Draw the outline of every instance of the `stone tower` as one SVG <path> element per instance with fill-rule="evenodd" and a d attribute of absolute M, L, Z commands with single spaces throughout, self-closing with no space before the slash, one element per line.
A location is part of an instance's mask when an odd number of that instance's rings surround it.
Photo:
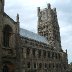
<path fill-rule="evenodd" d="M 1 59 L 2 57 L 2 41 L 3 35 L 2 35 L 3 23 L 3 19 L 4 7 L 4 0 L 0 0 L 0 67 L 2 63 Z M 0 68 L 0 72 L 1 72 L 1 66 Z"/>
<path fill-rule="evenodd" d="M 0 12 L 3 11 L 4 11 L 4 0 L 0 0 Z"/>
<path fill-rule="evenodd" d="M 2 21 L 4 9 L 4 0 L 0 0 L 0 28 L 1 30 L 1 26 L 2 22 L 1 24 Z"/>
<path fill-rule="evenodd" d="M 41 11 L 39 6 L 38 9 L 38 34 L 47 38 L 48 40 L 49 45 L 50 45 L 55 49 L 61 51 L 61 45 L 60 34 L 59 27 L 58 23 L 57 16 L 56 8 L 51 9 L 51 5 L 49 4 L 46 6 L 48 7 L 42 10 Z"/>
<path fill-rule="evenodd" d="M 3 19 L 4 7 L 4 0 L 0 0 L 0 46 L 2 45 L 2 41 L 1 38 L 2 40 L 2 35 L 3 23 Z"/>
<path fill-rule="evenodd" d="M 3 27 L 1 27 L 2 23 L 1 22 L 2 22 L 4 10 L 4 0 L 0 0 L 0 29 Z"/>

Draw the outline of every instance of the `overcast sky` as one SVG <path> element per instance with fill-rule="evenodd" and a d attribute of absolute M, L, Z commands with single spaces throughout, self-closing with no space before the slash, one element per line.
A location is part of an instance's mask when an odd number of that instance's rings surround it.
<path fill-rule="evenodd" d="M 65 52 L 66 48 L 68 51 L 68 61 L 69 63 L 72 62 L 72 0 L 5 0 L 5 11 L 9 16 L 15 20 L 16 20 L 16 16 L 18 12 L 20 16 L 20 27 L 34 32 L 36 33 L 37 31 L 37 7 L 41 7 L 41 9 L 46 8 L 47 7 L 47 3 L 51 3 L 53 9 L 53 7 L 56 7 L 57 11 L 59 25 L 60 27 L 61 37 L 62 47 Z"/>

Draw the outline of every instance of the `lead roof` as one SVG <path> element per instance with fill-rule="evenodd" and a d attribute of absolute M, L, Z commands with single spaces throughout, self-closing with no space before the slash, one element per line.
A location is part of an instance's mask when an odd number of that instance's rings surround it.
<path fill-rule="evenodd" d="M 26 37 L 30 39 L 31 39 L 44 43 L 48 44 L 48 40 L 43 36 L 41 36 L 37 34 L 32 32 L 25 29 L 20 28 L 20 34 L 22 37 Z"/>

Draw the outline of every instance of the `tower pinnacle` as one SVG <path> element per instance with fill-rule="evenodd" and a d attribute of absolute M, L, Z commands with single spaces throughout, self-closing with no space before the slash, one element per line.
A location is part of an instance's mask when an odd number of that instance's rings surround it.
<path fill-rule="evenodd" d="M 50 3 L 47 4 L 49 10 L 50 8 L 51 10 L 51 6 Z"/>
<path fill-rule="evenodd" d="M 17 14 L 16 21 L 19 22 L 19 14 Z"/>

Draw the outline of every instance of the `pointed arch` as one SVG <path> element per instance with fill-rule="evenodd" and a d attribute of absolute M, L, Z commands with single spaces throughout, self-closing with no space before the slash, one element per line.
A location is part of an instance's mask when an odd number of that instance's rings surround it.
<path fill-rule="evenodd" d="M 10 37 L 13 31 L 11 27 L 9 25 L 5 25 L 3 29 L 3 46 L 5 47 L 9 47 L 9 45 Z"/>

